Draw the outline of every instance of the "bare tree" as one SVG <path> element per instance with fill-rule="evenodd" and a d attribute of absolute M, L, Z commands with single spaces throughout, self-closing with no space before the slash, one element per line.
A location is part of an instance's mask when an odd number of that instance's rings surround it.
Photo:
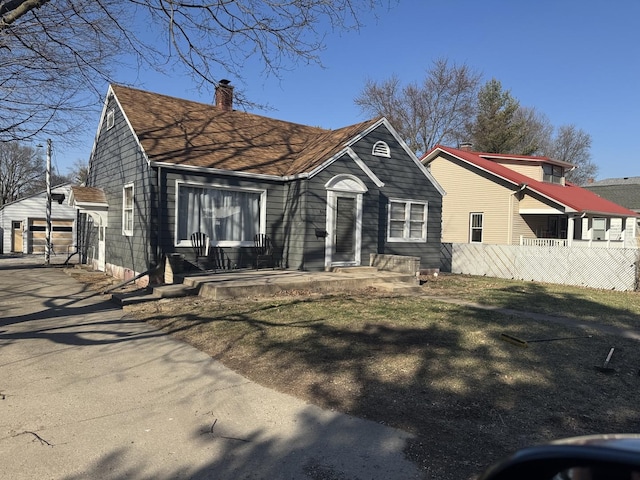
<path fill-rule="evenodd" d="M 45 169 L 45 162 L 42 150 L 29 146 L 24 146 L 17 142 L 5 142 L 0 144 L 0 206 L 18 199 L 33 192 L 34 186 L 44 181 Z"/>
<path fill-rule="evenodd" d="M 381 5 L 385 0 L 217 0 L 211 2 L 157 0 L 0 0 L 0 141 L 26 139 L 35 136 L 72 134 L 86 122 L 86 114 L 93 111 L 100 101 L 104 83 L 112 81 L 115 69 L 124 64 L 160 70 L 184 69 L 204 88 L 229 75 L 241 81 L 243 66 L 250 57 L 262 61 L 266 75 L 277 75 L 285 68 L 297 62 L 319 62 L 326 30 L 359 28 L 362 11 Z"/>
<path fill-rule="evenodd" d="M 513 117 L 514 123 L 519 126 L 512 153 L 523 155 L 544 155 L 549 149 L 554 128 L 547 117 L 535 109 L 536 108 L 520 106 L 516 111 Z"/>
<path fill-rule="evenodd" d="M 86 183 L 88 176 L 88 163 L 79 159 L 77 159 L 73 164 L 69 170 L 67 176 L 70 182 L 79 185 L 83 185 Z"/>
<path fill-rule="evenodd" d="M 437 144 L 458 143 L 464 139 L 464 126 L 468 118 L 473 114 L 476 94 L 481 76 L 466 65 L 451 64 L 445 59 L 437 59 L 427 73 L 421 84 L 411 83 L 402 88 L 398 75 L 393 75 L 388 79 L 379 83 L 369 80 L 355 101 L 364 113 L 370 116 L 386 116 L 411 149 L 419 154 L 424 153 Z"/>
<path fill-rule="evenodd" d="M 573 125 L 566 125 L 558 128 L 556 134 L 552 140 L 549 151 L 547 155 L 555 159 L 565 161 L 573 164 L 578 167 L 567 174 L 567 180 L 579 185 L 583 185 L 587 183 L 589 179 L 594 178 L 597 173 L 598 167 L 591 160 L 591 156 L 590 149 L 592 140 L 589 134 Z"/>

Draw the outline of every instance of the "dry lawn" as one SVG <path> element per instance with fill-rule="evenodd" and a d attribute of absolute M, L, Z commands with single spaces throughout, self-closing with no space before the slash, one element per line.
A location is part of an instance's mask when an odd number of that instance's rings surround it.
<path fill-rule="evenodd" d="M 413 432 L 415 439 L 407 446 L 406 454 L 421 466 L 427 479 L 471 479 L 490 464 L 521 447 L 562 437 L 609 432 L 640 433 L 640 415 L 637 404 L 640 381 L 640 353 L 638 341 L 602 332 L 594 327 L 605 324 L 637 331 L 640 320 L 640 295 L 466 276 L 444 275 L 423 285 L 424 296 L 404 297 L 385 296 L 371 290 L 324 297 L 297 291 L 275 298 L 220 302 L 191 297 L 126 308 L 131 314 L 193 345 L 256 382 L 322 406 Z M 513 312 L 508 314 L 435 300 L 433 296 L 446 296 L 510 309 L 560 315 L 592 322 L 593 329 L 533 319 Z M 501 340 L 502 332 L 525 340 L 550 340 L 530 343 L 527 349 Z M 616 348 L 610 364 L 616 370 L 608 375 L 597 370 L 612 346 Z M 92 281 L 78 269 L 70 271 L 81 279 Z"/>

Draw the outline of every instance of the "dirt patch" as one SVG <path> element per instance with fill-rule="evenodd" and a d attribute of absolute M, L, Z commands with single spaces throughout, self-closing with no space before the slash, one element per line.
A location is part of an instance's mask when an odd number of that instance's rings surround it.
<path fill-rule="evenodd" d="M 168 300 L 126 308 L 128 312 L 199 348 L 231 368 L 262 385 L 302 398 L 319 406 L 348 413 L 411 432 L 416 438 L 407 445 L 406 454 L 424 470 L 425 479 L 471 479 L 492 463 L 522 447 L 564 437 L 589 434 L 640 431 L 640 416 L 637 411 L 637 394 L 640 387 L 640 349 L 635 341 L 548 322 L 537 322 L 521 315 L 504 315 L 491 311 L 440 302 L 428 297 L 394 297 L 371 290 L 328 296 L 293 290 L 277 297 L 220 302 L 194 297 Z M 539 284 L 534 287 L 522 282 L 497 282 L 453 277 L 424 284 L 425 294 L 456 292 L 469 299 L 484 295 L 487 301 L 512 305 L 527 305 L 527 291 L 539 302 L 555 303 L 572 312 L 584 308 L 585 296 L 593 298 L 596 292 L 565 290 Z M 594 299 L 590 311 L 600 305 L 608 314 L 607 320 L 637 327 L 639 320 L 632 307 L 616 307 L 616 297 L 605 305 Z M 605 375 L 593 367 L 601 364 L 612 345 L 615 349 L 611 364 L 616 371 Z M 527 340 L 549 340 L 531 343 L 525 348 L 501 340 L 502 332 Z M 581 339 L 557 340 L 552 339 L 582 335 Z M 607 292 L 614 297 L 622 292 Z"/>

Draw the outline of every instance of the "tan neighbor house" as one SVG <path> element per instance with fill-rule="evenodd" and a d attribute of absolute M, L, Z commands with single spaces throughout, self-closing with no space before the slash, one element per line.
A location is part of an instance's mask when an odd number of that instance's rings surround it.
<path fill-rule="evenodd" d="M 576 167 L 572 164 L 543 157 L 482 153 L 442 146 L 436 146 L 423 157 L 422 161 L 446 192 L 442 210 L 442 241 L 448 243 L 474 243 L 520 245 L 579 246 L 583 247 L 636 248 L 636 213 L 582 188 L 565 181 L 565 173 Z"/>

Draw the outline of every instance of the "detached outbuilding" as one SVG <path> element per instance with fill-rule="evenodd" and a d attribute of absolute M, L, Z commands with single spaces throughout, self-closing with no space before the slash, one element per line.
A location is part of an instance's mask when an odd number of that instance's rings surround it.
<path fill-rule="evenodd" d="M 96 265 L 121 278 L 144 272 L 177 255 L 194 262 L 192 235 L 197 232 L 205 233 L 209 248 L 222 253 L 232 269 L 254 265 L 254 243 L 256 235 L 269 236 L 279 266 L 286 269 L 323 270 L 338 266 L 369 265 L 373 254 L 417 257 L 421 268 L 438 268 L 440 260 L 441 210 L 444 191 L 384 117 L 333 130 L 307 126 L 233 110 L 233 87 L 223 80 L 217 88 L 215 106 L 116 85 L 109 87 L 89 164 L 87 187 L 78 193 L 75 206 L 91 220 L 88 252 Z"/>
<path fill-rule="evenodd" d="M 18 253 L 33 254 L 44 253 L 46 244 L 47 206 L 47 192 L 43 191 L 4 205 L 0 209 L 0 254 Z M 76 232 L 76 210 L 67 203 L 70 193 L 70 184 L 64 184 L 52 188 L 51 219 L 51 238 L 52 248 L 51 253 L 68 255 L 75 250 Z"/>

